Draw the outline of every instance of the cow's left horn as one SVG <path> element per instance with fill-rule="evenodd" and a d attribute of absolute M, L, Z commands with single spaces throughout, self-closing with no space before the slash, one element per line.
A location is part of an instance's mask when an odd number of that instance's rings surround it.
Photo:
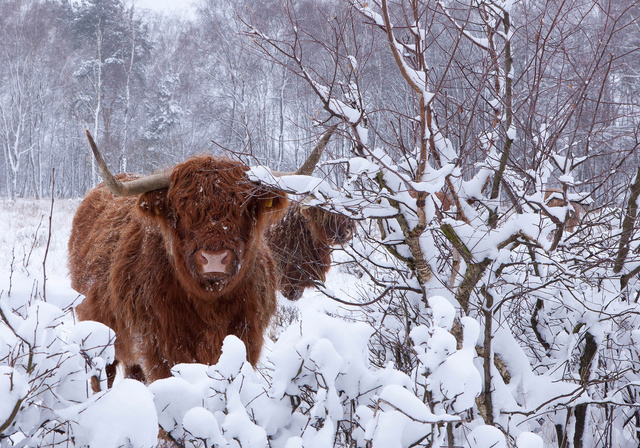
<path fill-rule="evenodd" d="M 311 175 L 320 159 L 325 148 L 331 137 L 337 129 L 338 124 L 335 124 L 324 133 L 320 140 L 302 165 L 302 166 L 295 171 L 291 172 L 287 172 L 273 171 L 272 174 L 276 177 L 280 177 L 288 175 Z"/>
<path fill-rule="evenodd" d="M 96 161 L 100 169 L 101 176 L 107 186 L 112 193 L 117 196 L 133 196 L 155 190 L 169 187 L 169 173 L 154 174 L 137 179 L 125 182 L 121 182 L 116 179 L 109 170 L 95 143 L 89 131 L 85 129 L 88 141 Z"/>

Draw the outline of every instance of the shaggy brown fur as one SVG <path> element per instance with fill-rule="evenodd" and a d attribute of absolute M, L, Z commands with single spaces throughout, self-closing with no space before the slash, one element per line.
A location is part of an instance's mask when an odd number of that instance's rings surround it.
<path fill-rule="evenodd" d="M 569 201 L 569 203 L 574 209 L 570 210 L 565 222 L 565 226 L 564 228 L 567 232 L 572 233 L 586 212 L 586 208 L 580 203 L 573 201 Z M 554 188 L 547 188 L 544 193 L 544 198 L 547 206 L 552 207 L 565 207 L 567 204 L 563 197 L 563 193 L 562 189 Z"/>
<path fill-rule="evenodd" d="M 343 245 L 351 239 L 354 229 L 354 222 L 346 216 L 330 212 L 317 207 L 302 206 L 294 202 L 288 209 L 283 219 L 269 227 L 267 234 L 268 243 L 273 253 L 280 279 L 279 288 L 284 297 L 290 300 L 298 300 L 302 295 L 304 289 L 314 286 L 314 281 L 325 281 L 331 262 L 331 245 Z"/>
<path fill-rule="evenodd" d="M 79 207 L 74 218 L 69 246 L 69 265 L 73 287 L 87 297 L 76 309 L 80 320 L 94 320 L 106 324 L 116 332 L 116 361 L 124 364 L 126 376 L 152 381 L 170 376 L 170 368 L 176 364 L 195 362 L 209 364 L 217 362 L 225 335 L 236 335 L 246 344 L 248 359 L 253 365 L 257 364 L 263 343 L 263 334 L 276 308 L 276 276 L 274 262 L 263 235 L 265 228 L 281 217 L 288 203 L 284 192 L 250 182 L 246 174 L 247 167 L 240 163 L 213 157 L 191 158 L 172 169 L 169 188 L 149 192 L 136 197 L 114 197 L 102 183 L 89 192 Z M 203 251 L 228 253 L 231 260 L 222 274 L 203 271 L 203 260 L 197 257 Z M 114 365 L 107 369 L 110 384 L 115 373 Z M 122 181 L 136 178 L 130 175 L 121 175 L 117 178 Z"/>

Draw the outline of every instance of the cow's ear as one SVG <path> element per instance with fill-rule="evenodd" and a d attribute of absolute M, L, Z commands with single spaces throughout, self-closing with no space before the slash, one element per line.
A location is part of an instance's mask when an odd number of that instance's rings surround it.
<path fill-rule="evenodd" d="M 256 196 L 258 211 L 258 215 L 264 218 L 267 226 L 279 220 L 284 214 L 288 206 L 289 201 L 285 192 L 280 190 L 261 186 Z"/>
<path fill-rule="evenodd" d="M 167 197 L 168 189 L 164 189 L 154 190 L 140 195 L 137 202 L 138 208 L 143 215 L 155 219 L 167 219 L 171 215 Z"/>

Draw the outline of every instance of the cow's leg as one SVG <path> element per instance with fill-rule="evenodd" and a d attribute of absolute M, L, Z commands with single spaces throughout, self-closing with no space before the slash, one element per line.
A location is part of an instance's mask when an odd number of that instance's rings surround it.
<path fill-rule="evenodd" d="M 96 376 L 92 376 L 90 382 L 93 393 L 96 393 L 101 391 L 99 381 L 97 377 Z"/>

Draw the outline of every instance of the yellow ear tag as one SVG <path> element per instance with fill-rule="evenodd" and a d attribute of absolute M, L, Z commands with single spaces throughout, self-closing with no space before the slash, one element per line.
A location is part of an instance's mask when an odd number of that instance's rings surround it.
<path fill-rule="evenodd" d="M 271 208 L 273 205 L 273 198 L 270 198 L 268 202 L 266 204 L 266 208 Z"/>

